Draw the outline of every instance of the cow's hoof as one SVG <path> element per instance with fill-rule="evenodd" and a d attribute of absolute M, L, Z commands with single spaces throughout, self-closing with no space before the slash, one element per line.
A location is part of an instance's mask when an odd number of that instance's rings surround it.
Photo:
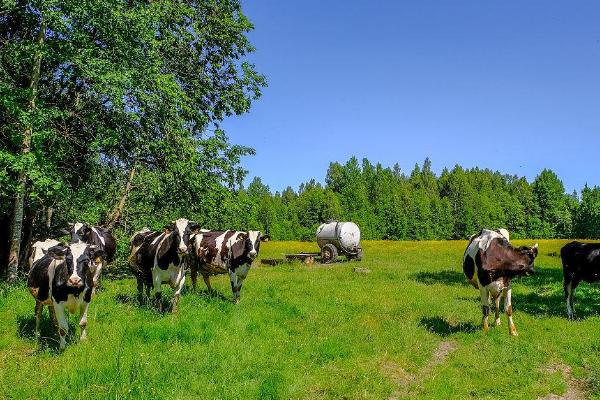
<path fill-rule="evenodd" d="M 501 324 L 501 322 L 500 318 L 499 318 L 495 320 L 495 326 L 500 326 Z"/>
<path fill-rule="evenodd" d="M 235 304 L 239 304 L 240 300 L 241 299 L 237 298 L 233 300 L 234 305 Z"/>
<path fill-rule="evenodd" d="M 518 336 L 518 333 L 515 327 L 513 326 L 511 326 L 509 330 L 509 334 L 512 336 Z"/>

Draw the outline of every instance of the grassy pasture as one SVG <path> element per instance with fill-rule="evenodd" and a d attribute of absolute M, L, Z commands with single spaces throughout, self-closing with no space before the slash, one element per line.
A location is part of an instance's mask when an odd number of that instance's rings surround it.
<path fill-rule="evenodd" d="M 600 288 L 583 283 L 578 290 L 575 305 L 580 321 L 567 321 L 563 297 L 559 250 L 565 241 L 541 241 L 536 276 L 515 280 L 513 294 L 514 319 L 520 336 L 509 337 L 506 318 L 486 336 L 479 328 L 481 314 L 478 291 L 467 285 L 461 272 L 461 258 L 466 242 L 364 242 L 365 258 L 362 262 L 342 263 L 331 266 L 306 266 L 299 264 L 271 267 L 254 266 L 242 290 L 241 304 L 232 305 L 229 281 L 225 275 L 212 280 L 220 295 L 184 292 L 177 315 L 161 314 L 134 301 L 135 285 L 132 279 L 106 281 L 89 309 L 88 341 L 80 343 L 74 337 L 63 354 L 56 353 L 56 335 L 45 310 L 42 334 L 46 348 L 41 350 L 33 338 L 34 322 L 34 302 L 24 287 L 0 289 L 0 399 L 88 398 L 219 399 L 300 399 L 477 398 L 538 399 L 553 394 L 600 399 Z M 260 257 L 275 258 L 286 252 L 315 251 L 315 243 L 269 242 L 262 245 Z M 370 274 L 353 273 L 352 267 L 369 267 Z M 70 317 L 73 329 L 77 318 Z"/>

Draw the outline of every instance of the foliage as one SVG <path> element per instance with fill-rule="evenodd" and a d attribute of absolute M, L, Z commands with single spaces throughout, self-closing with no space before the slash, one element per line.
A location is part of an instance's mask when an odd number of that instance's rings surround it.
<path fill-rule="evenodd" d="M 313 240 L 317 225 L 330 219 L 351 220 L 360 226 L 363 237 L 369 239 L 411 240 L 464 239 L 484 228 L 506 227 L 514 237 L 563 238 L 577 236 L 584 238 L 600 238 L 597 226 L 599 189 L 584 188 L 581 205 L 576 194 L 567 195 L 559 178 L 551 170 L 545 170 L 530 184 L 525 178 L 477 168 L 465 169 L 459 166 L 443 170 L 439 177 L 431 170 L 431 161 L 427 158 L 422 166 L 416 165 L 408 176 L 402 173 L 397 165 L 390 168 L 364 160 L 360 163 L 356 158 L 352 158 L 345 164 L 331 163 L 326 175 L 324 187 L 312 180 L 300 186 L 298 193 L 289 188 L 282 193 L 272 193 L 257 177 L 248 188 L 249 200 L 252 204 L 248 206 L 254 215 L 249 221 L 251 227 L 268 231 L 274 239 L 287 240 L 292 239 Z"/>
<path fill-rule="evenodd" d="M 265 80 L 245 58 L 254 50 L 246 35 L 254 27 L 242 12 L 239 0 L 159 1 L 20 0 L 0 3 L 0 187 L 0 213 L 12 213 L 12 199 L 18 191 L 25 190 L 25 222 L 34 227 L 33 237 L 47 233 L 43 219 L 47 209 L 55 209 L 53 226 L 62 228 L 69 219 L 117 223 L 128 229 L 160 219 L 181 214 L 183 209 L 200 214 L 200 210 L 211 210 L 241 184 L 246 172 L 239 164 L 241 157 L 254 153 L 253 149 L 232 144 L 219 124 L 226 117 L 247 112 L 266 84 Z M 36 54 L 41 56 L 38 90 L 32 94 L 30 83 L 34 81 L 32 67 Z M 26 155 L 21 149 L 29 129 L 32 133 L 31 152 Z M 218 224 L 223 218 L 210 211 L 201 221 Z M 19 172 L 26 172 L 26 188 L 15 184 Z M 130 196 L 134 206 L 121 209 Z M 121 218 L 126 212 L 130 220 Z"/>

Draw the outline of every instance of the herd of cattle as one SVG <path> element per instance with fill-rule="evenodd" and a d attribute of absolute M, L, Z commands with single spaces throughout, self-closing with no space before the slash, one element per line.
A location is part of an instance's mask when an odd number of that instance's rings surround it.
<path fill-rule="evenodd" d="M 213 231 L 201 229 L 198 224 L 182 218 L 175 221 L 161 231 L 142 230 L 131 236 L 129 264 L 137 280 L 138 293 L 141 299 L 145 286 L 147 297 L 153 288 L 158 307 L 162 309 L 161 284 L 169 284 L 174 290 L 173 311 L 176 311 L 179 296 L 184 285 L 187 266 L 191 269 L 194 289 L 198 272 L 203 276 L 209 290 L 212 290 L 209 279 L 211 275 L 229 273 L 234 302 L 239 301 L 242 284 L 248 273 L 253 260 L 257 257 L 260 246 L 261 235 L 260 231 Z M 28 287 L 36 302 L 35 310 L 36 322 L 35 333 L 39 338 L 39 329 L 43 306 L 48 305 L 53 322 L 58 328 L 61 350 L 65 348 L 68 325 L 65 309 L 70 313 L 80 312 L 80 339 L 86 339 L 87 313 L 88 307 L 99 281 L 103 266 L 113 260 L 116 250 L 116 241 L 108 230 L 77 222 L 70 227 L 71 243 L 66 245 L 52 239 L 36 242 L 32 247 L 28 280 Z"/>
<path fill-rule="evenodd" d="M 193 289 L 196 289 L 197 274 L 201 274 L 210 292 L 210 275 L 229 274 L 234 302 L 239 302 L 241 287 L 259 250 L 262 237 L 260 231 L 214 231 L 201 229 L 197 223 L 181 218 L 173 222 L 161 231 L 142 230 L 132 235 L 130 243 L 129 265 L 137 280 L 138 295 L 142 300 L 144 292 L 150 298 L 150 289 L 154 290 L 157 307 L 162 308 L 161 284 L 169 284 L 174 291 L 172 311 L 176 311 L 181 291 L 185 283 L 186 269 L 190 269 Z M 86 339 L 87 312 L 105 264 L 113 261 L 116 250 L 116 241 L 108 230 L 83 223 L 77 223 L 70 226 L 71 244 L 64 244 L 50 238 L 33 244 L 29 264 L 28 287 L 35 300 L 36 334 L 39 338 L 39 327 L 44 305 L 48 305 L 53 322 L 58 328 L 61 350 L 65 348 L 68 323 L 65 311 L 71 313 L 80 312 L 80 339 Z M 538 245 L 515 247 L 509 242 L 509 233 L 505 229 L 491 230 L 485 229 L 471 237 L 463 258 L 463 271 L 469 282 L 480 291 L 483 316 L 482 323 L 485 332 L 489 329 L 490 300 L 495 301 L 495 325 L 500 323 L 499 313 L 501 297 L 504 297 L 504 310 L 508 318 L 510 335 L 518 335 L 512 318 L 511 279 L 517 276 L 526 276 L 534 273 L 534 261 L 538 253 Z M 582 280 L 590 283 L 600 280 L 600 244 L 571 242 L 561 249 L 564 279 L 564 287 L 568 317 L 574 319 L 573 295 L 577 286 Z"/>

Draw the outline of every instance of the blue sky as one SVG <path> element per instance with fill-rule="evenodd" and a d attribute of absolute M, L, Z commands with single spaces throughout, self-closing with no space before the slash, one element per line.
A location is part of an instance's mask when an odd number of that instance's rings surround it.
<path fill-rule="evenodd" d="M 255 147 L 257 154 L 242 161 L 250 177 L 259 176 L 274 191 L 315 178 L 322 183 L 330 161 L 344 162 L 353 155 L 390 166 L 397 162 L 406 173 L 429 156 L 437 173 L 445 166 L 483 167 L 527 177 L 530 181 L 544 168 L 551 168 L 560 176 L 569 192 L 587 184 L 600 186 L 600 22 L 600 1 L 400 1 L 254 0 L 243 2 L 245 13 L 256 26 L 250 37 L 257 50 L 250 59 L 270 83 L 249 114 L 228 119 L 223 125 L 233 142 Z"/>

